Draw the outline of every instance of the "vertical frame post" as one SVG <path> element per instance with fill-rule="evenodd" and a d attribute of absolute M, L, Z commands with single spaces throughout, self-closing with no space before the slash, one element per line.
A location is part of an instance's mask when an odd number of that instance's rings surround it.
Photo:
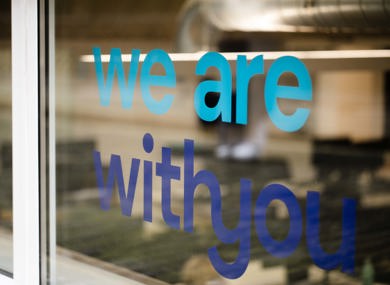
<path fill-rule="evenodd" d="M 13 162 L 13 214 L 14 262 L 14 280 L 16 285 L 38 285 L 40 281 L 39 236 L 39 130 L 38 60 L 38 0 L 12 0 L 12 138 L 13 146 L 12 150 Z"/>

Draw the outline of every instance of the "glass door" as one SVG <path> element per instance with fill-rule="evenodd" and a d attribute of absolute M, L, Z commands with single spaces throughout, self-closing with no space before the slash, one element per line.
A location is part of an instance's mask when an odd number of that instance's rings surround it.
<path fill-rule="evenodd" d="M 50 16 L 55 17 L 49 29 L 54 41 L 48 52 L 54 52 L 54 72 L 49 72 L 50 104 L 49 117 L 50 201 L 48 208 L 50 224 L 48 264 L 51 282 L 59 284 L 205 284 L 357 284 L 363 279 L 389 283 L 389 230 L 388 224 L 390 174 L 389 170 L 388 87 L 389 51 L 388 22 L 379 23 L 387 12 L 374 5 L 367 12 L 377 11 L 379 33 L 360 25 L 360 6 L 336 7 L 348 20 L 341 26 L 337 13 L 298 1 L 302 6 L 290 7 L 290 1 L 275 7 L 275 1 L 96 1 L 57 0 Z"/>

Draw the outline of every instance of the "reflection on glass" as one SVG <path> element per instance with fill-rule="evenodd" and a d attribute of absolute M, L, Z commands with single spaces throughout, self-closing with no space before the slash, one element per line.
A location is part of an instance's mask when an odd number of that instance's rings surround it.
<path fill-rule="evenodd" d="M 2 1 L 0 4 L 0 270 L 6 274 L 13 271 L 12 238 L 12 144 L 11 119 L 12 115 L 11 108 L 12 99 L 11 82 L 11 1 Z"/>
<path fill-rule="evenodd" d="M 91 280 L 96 284 L 127 284 L 128 279 L 145 284 L 355 284 L 363 279 L 385 283 L 389 282 L 390 267 L 388 215 L 390 205 L 387 189 L 390 185 L 388 133 L 389 109 L 388 99 L 389 77 L 380 65 L 369 61 L 366 68 L 342 70 L 341 64 L 330 66 L 323 60 L 306 61 L 313 85 L 313 101 L 279 100 L 281 112 L 292 115 L 298 107 L 311 109 L 311 114 L 304 127 L 297 132 L 283 132 L 276 127 L 265 107 L 264 98 L 266 79 L 272 60 L 265 63 L 264 70 L 248 81 L 248 125 L 200 119 L 194 108 L 194 91 L 203 82 L 223 80 L 216 66 L 200 76 L 195 75 L 197 60 L 174 61 L 176 86 L 154 86 L 149 89 L 156 100 L 162 100 L 166 94 L 172 94 L 174 99 L 167 112 L 161 116 L 152 112 L 143 96 L 142 80 L 148 53 L 157 48 L 169 52 L 190 52 L 213 50 L 238 53 L 252 51 L 261 55 L 264 51 L 348 49 L 382 49 L 389 43 L 388 38 L 370 34 L 348 34 L 356 43 L 346 44 L 341 30 L 329 35 L 329 29 L 303 33 L 295 27 L 291 33 L 239 30 L 233 31 L 212 15 L 218 3 L 203 8 L 176 1 L 147 0 L 138 3 L 118 1 L 107 3 L 103 1 L 56 1 L 56 159 L 57 181 L 57 280 L 59 284 Z M 124 77 L 115 71 L 111 89 L 107 78 L 110 57 L 95 66 L 93 49 L 97 47 L 103 55 L 112 53 L 111 48 L 120 48 L 123 54 L 135 54 L 134 48 L 140 50 L 142 60 L 123 59 Z M 245 269 L 233 279 L 222 278 L 232 275 L 219 273 L 207 250 L 215 246 L 220 257 L 227 263 L 236 261 L 242 244 L 250 245 L 243 261 Z M 234 122 L 236 109 L 242 99 L 237 80 L 242 80 L 242 74 L 237 74 L 236 63 L 231 61 L 225 65 L 230 68 L 231 83 L 229 95 Z M 203 102 L 211 109 L 220 104 L 220 92 L 208 92 Z M 293 73 L 285 73 L 279 79 L 278 84 L 290 86 L 300 85 Z M 224 237 L 216 229 L 218 219 L 222 220 L 227 232 L 238 230 L 234 239 Z M 317 244 L 335 262 L 327 265 L 314 249 Z M 156 63 L 150 72 L 157 75 L 168 75 L 167 68 Z M 110 95 L 107 106 L 102 106 L 99 93 L 103 87 Z M 341 266 L 352 258 L 354 273 L 345 274 Z M 127 75 L 136 69 L 129 82 L 134 79 L 135 85 L 126 90 Z M 349 222 L 356 214 L 355 225 L 343 224 L 343 208 Z M 343 198 L 351 199 L 356 208 L 343 205 Z M 131 97 L 131 104 L 124 104 L 120 94 Z M 310 196 L 308 190 L 321 194 L 318 205 L 315 194 Z M 222 210 L 212 204 L 222 200 Z M 269 200 L 272 195 L 276 190 L 281 195 Z M 320 223 L 312 222 L 318 212 Z M 190 187 L 195 195 L 185 196 Z M 294 243 L 282 243 L 295 236 Z M 118 55 L 114 64 L 122 64 Z M 246 22 L 245 16 L 241 14 L 242 23 Z M 271 184 L 283 186 L 267 188 Z M 323 270 L 327 266 L 333 270 Z"/>

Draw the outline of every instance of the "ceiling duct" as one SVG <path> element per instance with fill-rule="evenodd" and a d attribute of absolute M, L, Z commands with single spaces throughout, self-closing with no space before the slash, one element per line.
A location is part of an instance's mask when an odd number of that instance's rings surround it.
<path fill-rule="evenodd" d="M 303 0 L 295 1 L 298 8 L 299 14 L 286 15 L 282 20 L 287 24 L 298 26 L 310 26 L 318 28 L 334 28 L 342 30 L 344 29 L 369 30 L 389 30 L 390 26 L 390 1 L 386 0 Z M 290 3 L 292 11 L 294 11 L 294 5 Z M 282 1 L 279 3 L 286 2 L 286 4 L 293 1 Z"/>
<path fill-rule="evenodd" d="M 179 17 L 178 47 L 178 51 L 195 51 L 200 49 L 192 38 L 190 30 L 195 18 L 201 16 L 205 21 L 206 25 L 211 25 L 222 31 L 259 32 L 263 31 L 282 32 L 315 32 L 319 31 L 373 34 L 390 34 L 390 0 L 189 0 L 184 7 Z"/>
<path fill-rule="evenodd" d="M 222 30 L 255 31 L 312 31 L 324 29 L 335 29 L 343 31 L 390 32 L 390 0 L 239 0 L 210 0 L 208 1 L 200 1 L 202 11 L 208 20 Z"/>

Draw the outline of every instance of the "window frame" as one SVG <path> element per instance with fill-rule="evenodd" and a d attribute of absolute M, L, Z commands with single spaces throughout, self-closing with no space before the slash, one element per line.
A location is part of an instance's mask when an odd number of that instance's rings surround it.
<path fill-rule="evenodd" d="M 12 177 L 13 185 L 12 189 L 13 197 L 13 278 L 0 274 L 0 283 L 6 285 L 38 285 L 40 281 L 40 267 L 39 244 L 40 240 L 39 205 L 39 118 L 38 66 L 38 0 L 11 0 L 11 26 L 12 80 Z"/>

